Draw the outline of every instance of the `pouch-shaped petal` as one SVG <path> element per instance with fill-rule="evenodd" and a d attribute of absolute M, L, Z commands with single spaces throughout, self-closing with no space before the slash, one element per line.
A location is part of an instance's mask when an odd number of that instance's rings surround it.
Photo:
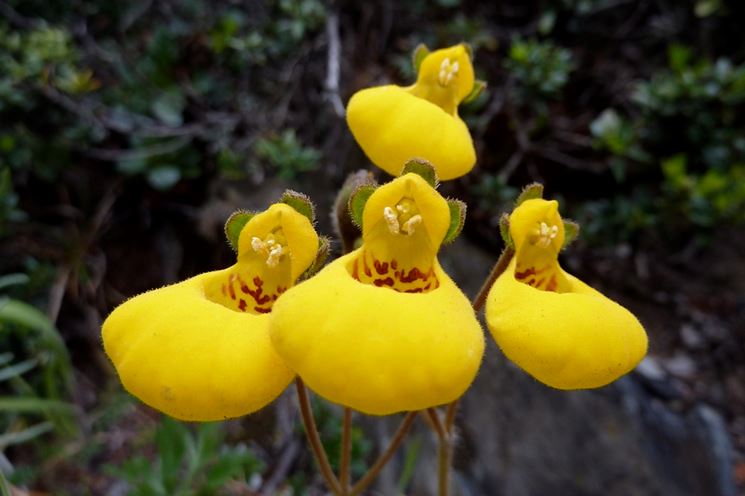
<path fill-rule="evenodd" d="M 422 158 L 432 162 L 441 180 L 450 180 L 468 173 L 476 163 L 476 153 L 468 128 L 458 115 L 450 115 L 441 108 L 428 100 L 414 96 L 405 89 L 397 86 L 390 85 L 361 90 L 350 99 L 347 110 L 347 121 L 354 137 L 370 160 L 388 173 L 395 176 L 400 175 L 404 163 L 411 158 Z"/>
<path fill-rule="evenodd" d="M 562 274 L 570 286 L 569 291 L 561 293 L 537 289 L 514 278 L 515 260 L 497 280 L 489 294 L 486 305 L 486 319 L 494 339 L 507 357 L 531 375 L 545 384 L 560 389 L 581 389 L 601 387 L 631 371 L 646 354 L 648 337 L 638 320 L 626 309 L 562 270 Z"/>
<path fill-rule="evenodd" d="M 488 295 L 486 303 L 486 320 L 494 339 L 507 357 L 539 381 L 559 389 L 584 389 L 604 386 L 632 370 L 647 352 L 647 335 L 638 320 L 626 309 L 561 269 L 556 258 L 564 240 L 564 228 L 555 201 L 536 199 L 523 202 L 510 216 L 510 234 L 515 243 L 515 256 L 505 271 L 495 282 Z"/>
<path fill-rule="evenodd" d="M 408 173 L 377 189 L 368 199 L 362 215 L 363 243 L 359 249 L 333 262 L 314 277 L 291 289 L 278 301 L 273 310 L 270 331 L 275 348 L 285 361 L 316 392 L 327 399 L 366 413 L 380 415 L 425 408 L 450 402 L 462 395 L 474 378 L 482 357 L 484 345 L 482 330 L 467 299 L 440 267 L 435 256 L 450 224 L 450 210 L 445 199 L 419 175 Z"/>
<path fill-rule="evenodd" d="M 390 85 L 364 89 L 353 95 L 347 107 L 347 121 L 353 135 L 370 160 L 390 174 L 396 176 L 401 174 L 404 163 L 413 158 L 422 158 L 432 163 L 440 179 L 449 180 L 464 175 L 472 169 L 477 160 L 472 139 L 465 124 L 458 115 L 457 109 L 460 102 L 470 94 L 474 86 L 474 75 L 468 50 L 463 44 L 431 52 L 421 62 L 416 83 L 408 88 Z"/>
<path fill-rule="evenodd" d="M 405 293 L 357 281 L 349 274 L 361 250 L 357 250 L 333 262 L 313 278 L 291 289 L 275 306 L 271 323 L 272 340 L 278 352 L 315 392 L 328 399 L 368 414 L 384 415 L 402 411 L 413 411 L 451 402 L 463 394 L 474 378 L 482 358 L 484 346 L 483 334 L 468 300 L 436 263 L 435 274 L 440 284 L 438 288 L 424 293 Z"/>
<path fill-rule="evenodd" d="M 241 230 L 238 246 L 238 262 L 228 269 L 202 274 L 177 284 L 154 290 L 132 298 L 116 308 L 103 324 L 103 344 L 125 388 L 148 405 L 182 420 L 211 421 L 241 416 L 260 409 L 279 395 L 294 377 L 294 373 L 287 367 L 271 345 L 268 330 L 269 315 L 276 300 L 314 260 L 319 242 L 310 220 L 287 205 L 275 204 L 266 211 L 254 216 Z"/>
<path fill-rule="evenodd" d="M 213 280 L 228 280 L 229 269 L 200 275 L 186 281 L 137 296 L 117 308 L 106 320 L 103 327 L 104 346 L 126 389 L 145 403 L 178 419 L 206 421 L 238 417 L 257 410 L 274 400 L 293 379 L 294 374 L 275 352 L 269 340 L 268 329 L 269 314 L 240 313 L 205 298 L 205 286 Z"/>

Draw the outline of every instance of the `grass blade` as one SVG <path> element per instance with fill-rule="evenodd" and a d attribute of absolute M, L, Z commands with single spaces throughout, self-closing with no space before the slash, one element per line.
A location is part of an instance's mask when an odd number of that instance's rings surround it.
<path fill-rule="evenodd" d="M 45 421 L 22 430 L 14 432 L 10 432 L 0 435 L 0 450 L 1 450 L 10 445 L 24 443 L 33 439 L 54 429 L 54 423 L 47 421 Z"/>

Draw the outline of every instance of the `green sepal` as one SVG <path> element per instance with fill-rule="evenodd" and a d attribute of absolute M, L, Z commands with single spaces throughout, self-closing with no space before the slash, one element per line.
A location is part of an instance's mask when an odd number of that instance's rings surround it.
<path fill-rule="evenodd" d="M 487 82 L 480 80 L 475 80 L 471 92 L 465 97 L 461 103 L 467 104 L 473 101 L 481 95 L 485 91 L 487 87 Z"/>
<path fill-rule="evenodd" d="M 405 163 L 400 175 L 402 176 L 408 173 L 413 173 L 419 175 L 429 183 L 433 188 L 437 188 L 439 181 L 434 166 L 427 160 L 419 158 L 412 158 Z"/>
<path fill-rule="evenodd" d="M 348 206 L 351 219 L 361 230 L 362 228 L 364 207 L 367 201 L 374 191 L 375 191 L 376 187 L 368 184 L 364 184 L 357 187 L 350 196 Z"/>
<path fill-rule="evenodd" d="M 256 212 L 242 210 L 238 210 L 231 215 L 226 222 L 224 229 L 227 240 L 234 252 L 238 253 L 239 247 L 239 237 L 241 232 L 244 227 L 256 214 Z"/>
<path fill-rule="evenodd" d="M 315 222 L 315 208 L 309 197 L 305 194 L 288 189 L 282 195 L 278 201 L 291 207 L 295 210 L 309 219 L 312 224 Z"/>
<path fill-rule="evenodd" d="M 412 61 L 415 72 L 419 73 L 418 72 L 422 62 L 427 55 L 429 55 L 430 51 L 426 45 L 421 42 L 414 50 L 412 54 Z"/>
<path fill-rule="evenodd" d="M 353 251 L 356 240 L 360 238 L 361 233 L 359 228 L 351 218 L 349 207 L 349 202 L 351 194 L 361 185 L 375 186 L 377 185 L 372 174 L 366 170 L 359 170 L 348 175 L 344 182 L 335 199 L 334 204 L 332 218 L 333 225 L 339 240 L 341 241 L 342 253 L 348 253 Z"/>
<path fill-rule="evenodd" d="M 566 248 L 571 244 L 578 238 L 580 231 L 580 225 L 576 222 L 572 220 L 568 219 L 563 219 L 564 233 L 564 241 L 562 246 L 562 250 Z"/>
<path fill-rule="evenodd" d="M 300 276 L 299 280 L 304 280 L 310 278 L 323 268 L 324 265 L 330 254 L 331 239 L 325 236 L 319 236 L 319 245 L 315 259 L 304 273 Z"/>
<path fill-rule="evenodd" d="M 467 53 L 470 60 L 472 63 L 474 60 L 474 52 L 473 48 L 471 44 L 467 42 L 462 42 L 461 44 L 464 48 Z"/>
<path fill-rule="evenodd" d="M 454 199 L 447 199 L 447 201 L 450 213 L 450 224 L 442 244 L 447 244 L 452 242 L 455 240 L 462 230 L 465 222 L 467 206 L 464 202 Z"/>
<path fill-rule="evenodd" d="M 534 182 L 524 187 L 522 191 L 518 197 L 515 204 L 516 207 L 520 205 L 527 200 L 532 199 L 539 199 L 543 197 L 544 186 L 540 183 Z"/>
<path fill-rule="evenodd" d="M 514 250 L 514 242 L 512 238 L 511 238 L 509 222 L 509 214 L 503 213 L 499 221 L 500 234 L 506 247 L 513 248 Z"/>

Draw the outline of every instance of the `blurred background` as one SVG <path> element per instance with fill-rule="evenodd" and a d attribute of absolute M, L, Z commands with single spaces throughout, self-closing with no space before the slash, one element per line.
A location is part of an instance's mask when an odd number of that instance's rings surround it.
<path fill-rule="evenodd" d="M 460 412 L 455 484 L 460 495 L 745 495 L 745 3 L 738 0 L 566 0 L 481 2 L 465 0 L 355 2 L 310 0 L 226 1 L 190 0 L 0 0 L 0 469 L 18 495 L 185 495 L 324 494 L 304 441 L 291 391 L 260 413 L 228 423 L 189 425 L 169 420 L 124 393 L 100 346 L 100 324 L 112 308 L 131 295 L 234 262 L 221 231 L 224 220 L 236 208 L 264 208 L 287 187 L 308 193 L 318 205 L 321 233 L 333 234 L 329 216 L 335 193 L 349 172 L 371 167 L 345 125 L 343 107 L 353 91 L 375 84 L 413 82 L 411 51 L 422 41 L 434 49 L 466 40 L 474 47 L 476 75 L 490 84 L 487 92 L 460 110 L 475 139 L 479 160 L 472 174 L 441 186 L 441 192 L 469 203 L 464 235 L 440 254 L 443 264 L 467 293 L 474 295 L 502 248 L 497 219 L 527 182 L 538 181 L 582 227 L 581 239 L 564 255 L 563 266 L 632 310 L 649 330 L 650 354 L 633 374 L 602 390 L 566 393 L 547 389 L 508 363 L 493 344 Z M 375 494 L 435 494 L 433 435 L 421 423 L 380 480 Z M 391 434 L 398 419 L 357 418 L 354 434 L 354 473 L 359 476 Z M 338 409 L 319 400 L 314 404 L 324 439 L 336 464 L 340 434 Z"/>

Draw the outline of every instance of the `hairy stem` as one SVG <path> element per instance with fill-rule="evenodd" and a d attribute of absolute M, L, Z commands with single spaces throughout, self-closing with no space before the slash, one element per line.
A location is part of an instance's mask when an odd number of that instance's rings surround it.
<path fill-rule="evenodd" d="M 452 448 L 452 435 L 445 433 L 440 439 L 438 449 L 438 463 L 439 467 L 438 474 L 438 496 L 448 496 L 450 483 L 450 475 Z"/>
<path fill-rule="evenodd" d="M 404 418 L 385 451 L 379 457 L 368 471 L 353 487 L 349 496 L 355 496 L 360 494 L 375 480 L 382 469 L 394 454 L 405 438 L 413 423 L 418 413 L 419 412 L 408 412 Z"/>
<path fill-rule="evenodd" d="M 351 449 L 352 443 L 351 435 L 352 423 L 352 410 L 348 407 L 344 407 L 343 418 L 343 423 L 341 443 L 340 468 L 339 471 L 339 480 L 343 495 L 349 495 L 350 475 Z"/>
<path fill-rule="evenodd" d="M 317 463 L 328 487 L 337 496 L 342 496 L 343 494 L 340 484 L 333 472 L 322 444 L 320 438 L 312 411 L 309 397 L 305 386 L 301 378 L 297 377 L 295 382 L 300 405 L 301 415 L 307 438 Z"/>
<path fill-rule="evenodd" d="M 435 429 L 438 434 L 439 443 L 438 450 L 438 476 L 439 496 L 447 496 L 449 492 L 449 477 L 452 458 L 454 439 L 454 426 L 458 405 L 457 399 L 448 405 L 444 428 L 438 429 L 435 423 Z M 472 301 L 473 310 L 476 314 L 483 308 L 488 294 L 492 286 L 498 277 L 503 274 L 509 265 L 515 253 L 513 248 L 506 246 L 479 291 Z"/>
<path fill-rule="evenodd" d="M 500 275 L 505 272 L 515 253 L 513 248 L 509 247 L 505 247 L 490 273 L 475 298 L 473 299 L 472 304 L 474 311 L 478 313 L 484 305 L 488 294 L 493 284 Z"/>

